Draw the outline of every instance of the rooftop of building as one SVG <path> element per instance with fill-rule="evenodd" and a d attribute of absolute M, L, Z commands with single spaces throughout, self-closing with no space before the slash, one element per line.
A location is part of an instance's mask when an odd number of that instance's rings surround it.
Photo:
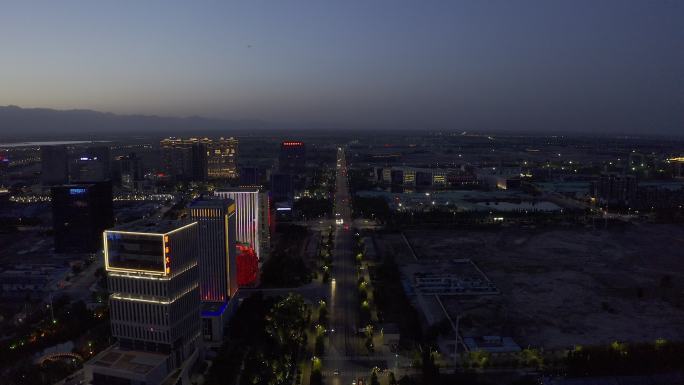
<path fill-rule="evenodd" d="M 219 197 L 206 197 L 199 199 L 195 200 L 189 204 L 188 208 L 225 208 L 234 202 L 230 199 L 222 199 Z"/>
<path fill-rule="evenodd" d="M 167 137 L 169 138 L 165 138 L 160 141 L 161 144 L 185 144 L 200 143 L 204 143 L 211 142 L 211 139 L 204 137 L 206 138 L 202 138 L 192 137 L 188 138 L 172 137 Z"/>
<path fill-rule="evenodd" d="M 479 337 L 467 337 L 463 339 L 464 343 L 468 346 L 471 351 L 482 350 L 490 352 L 516 352 L 521 350 L 520 346 L 510 337 L 492 336 L 481 336 Z"/>
<path fill-rule="evenodd" d="M 216 195 L 217 194 L 224 193 L 255 193 L 260 192 L 260 188 L 256 187 L 233 187 L 231 188 L 226 188 L 215 190 Z"/>
<path fill-rule="evenodd" d="M 298 141 L 283 141 L 281 144 L 282 147 L 302 147 L 304 146 L 304 142 Z"/>
<path fill-rule="evenodd" d="M 129 350 L 122 350 L 119 346 L 114 345 L 101 352 L 88 363 L 98 367 L 104 367 L 120 371 L 132 373 L 140 375 L 145 375 L 161 365 L 165 365 L 168 355 L 164 354 Z"/>
<path fill-rule="evenodd" d="M 106 231 L 134 232 L 156 234 L 165 234 L 189 225 L 196 222 L 191 222 L 175 220 L 156 219 L 142 219 L 137 221 L 132 222 L 117 226 Z"/>

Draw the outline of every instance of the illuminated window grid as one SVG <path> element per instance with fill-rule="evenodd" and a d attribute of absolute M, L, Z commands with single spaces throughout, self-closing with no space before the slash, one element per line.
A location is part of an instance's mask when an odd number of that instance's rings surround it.
<path fill-rule="evenodd" d="M 203 263 L 200 270 L 200 275 L 203 281 L 201 290 L 202 296 L 202 300 L 209 301 L 222 301 L 226 300 L 226 295 L 229 291 L 228 276 L 229 278 L 229 264 L 227 260 L 222 260 L 229 256 L 229 247 L 231 240 L 227 238 L 223 241 L 220 238 L 209 241 L 210 245 L 206 245 L 207 250 L 204 251 L 210 254 L 203 257 Z M 228 237 L 229 232 L 228 227 L 229 215 L 223 214 L 224 210 L 217 208 L 191 208 L 191 214 L 193 218 L 206 220 L 212 218 L 221 219 L 223 230 L 223 234 Z M 221 264 L 225 264 L 225 274 L 214 274 L 216 269 L 221 269 Z M 225 250 L 222 249 L 216 250 L 214 246 L 216 241 L 224 246 Z M 234 206 L 232 203 L 228 208 L 228 213 L 232 214 L 234 211 Z M 216 235 L 221 235 L 217 230 Z M 224 256 L 219 256 L 222 251 Z M 219 253 L 218 260 L 217 259 L 217 253 Z"/>
<path fill-rule="evenodd" d="M 108 230 L 103 233 L 103 240 L 105 259 L 105 267 L 106 271 L 117 272 L 125 272 L 142 273 L 156 275 L 167 276 L 171 274 L 170 265 L 170 248 L 166 246 L 169 241 L 169 235 L 189 227 L 197 224 L 196 221 L 163 234 L 157 233 L 134 232 L 128 231 Z M 108 247 L 107 234 L 121 234 L 156 237 L 162 237 L 162 262 L 165 267 L 164 271 L 139 269 L 130 269 L 111 267 L 109 263 Z"/>
<path fill-rule="evenodd" d="M 236 220 L 236 240 L 250 245 L 256 252 L 258 258 L 261 258 L 261 251 L 259 235 L 260 231 L 259 220 L 259 196 L 261 193 L 257 190 L 252 191 L 216 191 L 215 195 L 222 197 L 231 199 L 235 202 Z"/>
<path fill-rule="evenodd" d="M 118 277 L 136 279 L 151 280 L 168 281 L 172 279 L 172 277 L 168 276 L 152 275 L 148 275 L 130 274 L 130 272 L 125 272 L 121 273 L 115 272 L 110 272 L 109 276 L 114 277 Z M 180 270 L 174 270 L 176 276 L 180 275 L 189 270 L 197 266 L 197 264 L 192 264 Z"/>
<path fill-rule="evenodd" d="M 110 298 L 118 300 L 137 302 L 150 303 L 160 304 L 167 305 L 172 303 L 178 300 L 194 290 L 199 288 L 199 285 L 195 284 L 185 291 L 177 295 L 173 298 L 165 299 L 156 299 L 139 297 L 129 296 L 125 296 L 118 294 L 111 294 Z"/>

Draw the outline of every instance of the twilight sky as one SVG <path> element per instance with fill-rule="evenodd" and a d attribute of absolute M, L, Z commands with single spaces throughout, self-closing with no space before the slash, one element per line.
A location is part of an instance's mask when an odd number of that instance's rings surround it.
<path fill-rule="evenodd" d="M 529 130 L 672 133 L 684 131 L 684 1 L 678 0 L 483 0 L 261 1 L 40 1 L 8 0 L 0 8 L 0 105 L 14 104 L 25 107 L 84 108 L 121 113 L 138 113 L 174 116 L 197 115 L 236 119 L 259 119 L 287 122 L 323 122 L 341 127 L 412 128 L 472 130 Z"/>

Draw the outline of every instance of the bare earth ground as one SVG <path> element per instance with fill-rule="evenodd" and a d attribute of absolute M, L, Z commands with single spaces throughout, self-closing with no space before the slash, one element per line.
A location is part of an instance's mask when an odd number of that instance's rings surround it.
<path fill-rule="evenodd" d="M 578 344 L 601 344 L 615 341 L 652 341 L 658 338 L 684 341 L 684 228 L 680 226 L 648 224 L 598 230 L 584 229 L 528 229 L 508 228 L 497 231 L 409 231 L 405 233 L 419 258 L 471 258 L 495 282 L 502 294 L 477 298 L 442 296 L 452 318 L 461 313 L 464 335 L 512 335 L 521 346 L 566 347 Z M 399 239 L 387 237 L 388 249 L 397 249 L 401 244 Z"/>

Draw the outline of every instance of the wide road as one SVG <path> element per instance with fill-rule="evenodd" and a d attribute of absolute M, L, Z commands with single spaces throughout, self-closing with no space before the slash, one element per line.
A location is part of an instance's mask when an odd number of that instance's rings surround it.
<path fill-rule="evenodd" d="M 347 177 L 347 168 L 344 150 L 339 148 L 337 158 L 336 192 L 334 202 L 334 209 L 336 222 L 331 285 L 330 306 L 329 344 L 324 359 L 324 368 L 323 373 L 326 378 L 326 384 L 351 384 L 354 379 L 367 376 L 368 370 L 363 366 L 358 366 L 358 360 L 354 360 L 362 346 L 362 340 L 355 334 L 358 329 L 357 274 L 353 253 L 353 236 L 351 230 L 352 221 L 349 189 Z M 335 370 L 339 370 L 339 374 L 334 374 Z"/>

